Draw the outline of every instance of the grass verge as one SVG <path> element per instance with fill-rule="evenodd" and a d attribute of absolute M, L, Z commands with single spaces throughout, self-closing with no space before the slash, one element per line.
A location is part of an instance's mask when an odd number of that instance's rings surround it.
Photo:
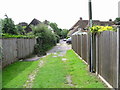
<path fill-rule="evenodd" d="M 24 83 L 25 83 L 28 78 L 29 74 L 38 66 L 38 62 L 40 61 L 23 62 L 17 61 L 19 62 L 16 62 L 4 68 L 2 74 L 2 88 L 23 88 Z"/>
<path fill-rule="evenodd" d="M 72 51 L 74 50 L 68 50 L 65 57 L 69 60 L 66 62 L 68 72 L 69 76 L 70 74 L 72 78 L 72 83 L 75 85 L 74 88 L 106 88 L 105 85 L 101 82 L 102 81 L 98 79 L 97 76 L 96 76 L 88 71 L 87 67 L 88 69 L 88 67 L 83 61 L 79 59 L 77 55 Z"/>

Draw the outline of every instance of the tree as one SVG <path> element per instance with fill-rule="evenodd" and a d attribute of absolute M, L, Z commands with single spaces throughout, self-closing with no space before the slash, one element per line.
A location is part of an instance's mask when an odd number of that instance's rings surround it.
<path fill-rule="evenodd" d="M 120 17 L 117 17 L 115 20 L 115 24 L 120 25 Z"/>
<path fill-rule="evenodd" d="M 11 18 L 6 17 L 3 21 L 2 19 L 2 32 L 4 33 L 15 34 L 19 34 L 17 32 L 17 28 L 16 30 L 14 22 Z"/>
<path fill-rule="evenodd" d="M 69 31 L 67 29 L 63 29 L 61 32 L 61 36 L 62 38 L 66 38 Z"/>
<path fill-rule="evenodd" d="M 53 46 L 56 45 L 57 41 L 57 38 L 55 34 L 53 33 L 52 32 L 48 27 L 48 26 L 42 23 L 40 24 L 39 24 L 36 26 L 31 26 L 34 34 L 37 36 L 37 44 L 35 46 L 35 53 L 39 55 L 41 55 L 45 54 L 45 52 Z"/>
<path fill-rule="evenodd" d="M 25 28 L 25 26 L 18 25 L 14 26 L 16 27 L 17 31 L 18 34 L 23 35 L 25 34 L 24 26 Z"/>
<path fill-rule="evenodd" d="M 61 29 L 59 29 L 57 24 L 55 23 L 50 23 L 50 26 L 54 31 L 57 35 L 61 36 Z"/>

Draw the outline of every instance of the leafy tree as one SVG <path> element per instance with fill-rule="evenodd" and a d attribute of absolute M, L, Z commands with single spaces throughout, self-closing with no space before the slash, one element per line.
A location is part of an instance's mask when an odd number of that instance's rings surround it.
<path fill-rule="evenodd" d="M 119 22 L 120 21 L 120 17 L 118 17 L 114 20 L 117 22 Z"/>
<path fill-rule="evenodd" d="M 115 20 L 115 24 L 120 25 L 120 17 L 117 17 Z"/>
<path fill-rule="evenodd" d="M 17 32 L 17 28 L 16 30 L 14 22 L 11 18 L 6 17 L 3 21 L 2 19 L 2 32 L 4 33 L 15 34 L 19 34 Z"/>
<path fill-rule="evenodd" d="M 0 33 L 2 33 L 2 19 L 0 19 Z"/>
<path fill-rule="evenodd" d="M 25 31 L 23 26 L 19 25 L 14 26 L 16 27 L 17 31 L 17 33 L 21 35 L 25 35 Z"/>
<path fill-rule="evenodd" d="M 35 53 L 39 55 L 41 55 L 45 54 L 45 52 L 53 46 L 56 45 L 57 41 L 57 38 L 55 34 L 53 33 L 52 32 L 48 27 L 48 26 L 42 23 L 43 24 L 39 24 L 36 26 L 32 26 L 33 32 L 37 37 L 37 44 L 35 46 Z"/>
<path fill-rule="evenodd" d="M 61 36 L 62 38 L 66 38 L 69 31 L 67 29 L 63 29 L 61 32 Z"/>
<path fill-rule="evenodd" d="M 61 36 L 61 30 L 63 29 L 59 29 L 57 24 L 55 23 L 50 23 L 50 26 L 54 31 L 57 35 Z"/>

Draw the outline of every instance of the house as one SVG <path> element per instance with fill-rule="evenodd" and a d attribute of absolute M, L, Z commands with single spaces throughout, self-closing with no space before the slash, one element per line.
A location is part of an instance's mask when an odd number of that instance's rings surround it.
<path fill-rule="evenodd" d="M 70 33 L 69 31 L 68 36 L 72 36 L 72 34 L 78 31 L 87 32 L 88 31 L 87 28 L 89 25 L 89 20 L 83 20 L 81 16 L 80 19 L 69 29 Z M 108 25 L 109 26 L 114 25 L 114 22 L 112 21 L 103 21 L 97 20 L 93 20 L 93 25 L 97 25 L 104 26 Z"/>
<path fill-rule="evenodd" d="M 41 23 L 40 21 L 34 18 L 30 23 L 25 29 L 26 33 L 28 33 L 32 31 L 31 26 L 30 28 L 31 25 L 35 26 Z"/>

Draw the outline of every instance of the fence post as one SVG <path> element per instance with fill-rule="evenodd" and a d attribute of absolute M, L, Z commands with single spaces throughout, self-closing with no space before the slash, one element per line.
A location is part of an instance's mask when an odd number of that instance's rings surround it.
<path fill-rule="evenodd" d="M 96 34 L 93 34 L 92 37 L 92 72 L 94 72 L 95 74 L 96 70 Z"/>
<path fill-rule="evenodd" d="M 118 90 L 120 89 L 120 51 L 119 53 L 120 49 L 120 26 L 118 26 L 117 29 L 117 86 Z"/>
<path fill-rule="evenodd" d="M 96 35 L 96 72 L 97 76 L 99 72 L 98 66 L 99 68 L 99 63 L 98 59 L 99 61 L 98 57 L 99 53 L 98 55 L 99 51 L 98 53 L 99 48 L 98 50 L 99 46 L 98 39 L 98 35 Z"/>

